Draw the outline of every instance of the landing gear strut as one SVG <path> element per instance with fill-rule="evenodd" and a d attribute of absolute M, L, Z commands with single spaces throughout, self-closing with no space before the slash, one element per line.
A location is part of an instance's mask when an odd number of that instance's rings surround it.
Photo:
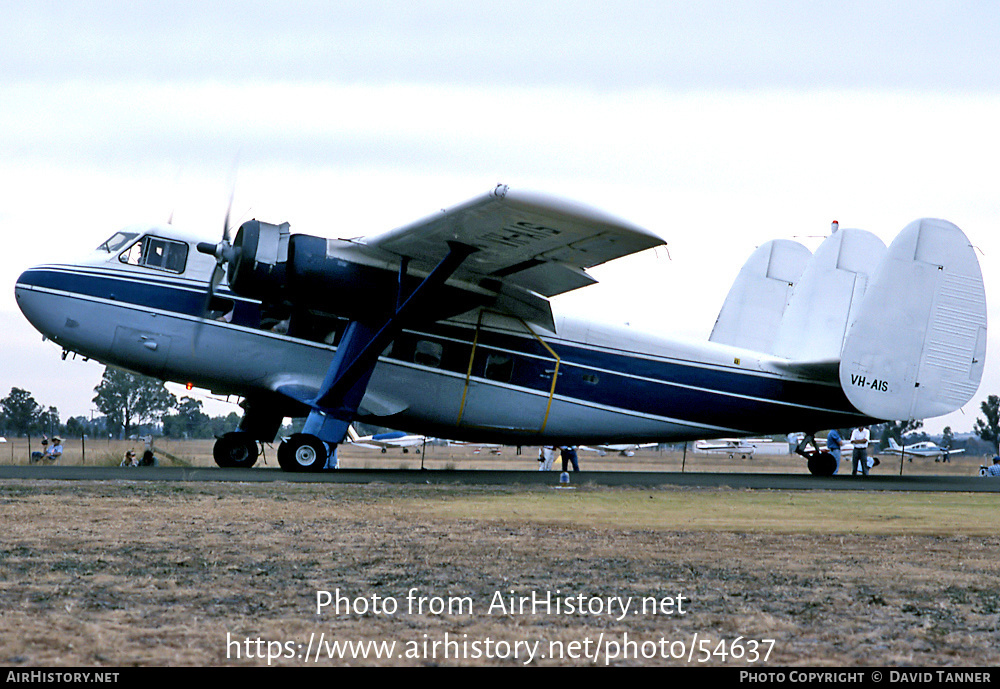
<path fill-rule="evenodd" d="M 388 304 L 388 317 L 379 327 L 377 318 L 371 321 L 351 320 L 346 328 L 323 380 L 315 396 L 302 400 L 310 409 L 301 433 L 293 435 L 278 448 L 278 463 L 285 471 L 320 471 L 330 465 L 336 466 L 336 447 L 347 435 L 350 424 L 356 415 L 380 355 L 401 331 L 404 323 L 421 312 L 428 295 L 441 287 L 468 256 L 478 248 L 448 240 L 448 252 L 433 269 L 408 295 L 406 290 L 408 258 L 400 262 L 395 308 Z"/>
<path fill-rule="evenodd" d="M 234 431 L 225 434 L 217 439 L 213 449 L 213 457 L 218 466 L 224 468 L 251 468 L 256 462 L 259 455 L 257 443 L 248 432 Z"/>

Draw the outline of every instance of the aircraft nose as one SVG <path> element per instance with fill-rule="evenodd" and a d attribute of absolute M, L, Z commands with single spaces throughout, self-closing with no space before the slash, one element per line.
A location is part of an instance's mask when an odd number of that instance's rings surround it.
<path fill-rule="evenodd" d="M 19 308 L 28 320 L 31 321 L 32 302 L 31 293 L 34 289 L 36 281 L 33 268 L 21 273 L 15 284 L 15 300 Z"/>
<path fill-rule="evenodd" d="M 21 312 L 32 325 L 44 335 L 51 337 L 51 308 L 46 307 L 45 273 L 37 268 L 31 268 L 21 273 L 15 284 L 15 300 Z"/>

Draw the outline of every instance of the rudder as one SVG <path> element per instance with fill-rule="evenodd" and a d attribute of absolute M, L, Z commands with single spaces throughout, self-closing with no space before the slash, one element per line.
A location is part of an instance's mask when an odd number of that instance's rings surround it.
<path fill-rule="evenodd" d="M 968 402 L 977 391 L 983 373 L 986 345 L 986 300 L 981 271 L 974 250 L 965 234 L 956 226 L 944 220 L 922 219 L 909 224 L 892 242 L 863 299 L 845 338 L 839 370 L 841 385 L 851 403 L 864 414 L 879 419 L 922 419 L 950 413 Z"/>

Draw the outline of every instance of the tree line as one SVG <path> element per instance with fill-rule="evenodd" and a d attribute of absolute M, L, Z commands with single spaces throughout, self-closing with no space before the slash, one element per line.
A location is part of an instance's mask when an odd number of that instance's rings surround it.
<path fill-rule="evenodd" d="M 0 401 L 0 427 L 6 436 L 64 436 L 68 438 L 89 437 L 113 437 L 122 438 L 154 432 L 173 438 L 210 438 L 235 429 L 239 425 L 240 415 L 234 412 L 224 416 L 211 417 L 203 412 L 201 401 L 185 396 L 179 399 L 164 386 L 163 381 L 108 366 L 94 392 L 93 403 L 101 415 L 90 418 L 75 415 L 62 424 L 57 407 L 41 405 L 28 390 L 12 386 L 10 393 Z"/>

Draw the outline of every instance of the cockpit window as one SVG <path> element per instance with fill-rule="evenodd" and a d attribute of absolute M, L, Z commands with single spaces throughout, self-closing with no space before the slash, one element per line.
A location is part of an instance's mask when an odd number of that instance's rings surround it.
<path fill-rule="evenodd" d="M 146 236 L 141 241 L 137 242 L 119 256 L 119 260 L 130 265 L 144 266 L 176 273 L 181 273 L 185 270 L 188 247 L 187 243 L 175 241 L 153 236 Z"/>
<path fill-rule="evenodd" d="M 138 233 L 132 232 L 116 232 L 113 236 L 97 247 L 98 250 L 103 250 L 109 253 L 113 253 L 119 250 L 136 237 Z"/>

